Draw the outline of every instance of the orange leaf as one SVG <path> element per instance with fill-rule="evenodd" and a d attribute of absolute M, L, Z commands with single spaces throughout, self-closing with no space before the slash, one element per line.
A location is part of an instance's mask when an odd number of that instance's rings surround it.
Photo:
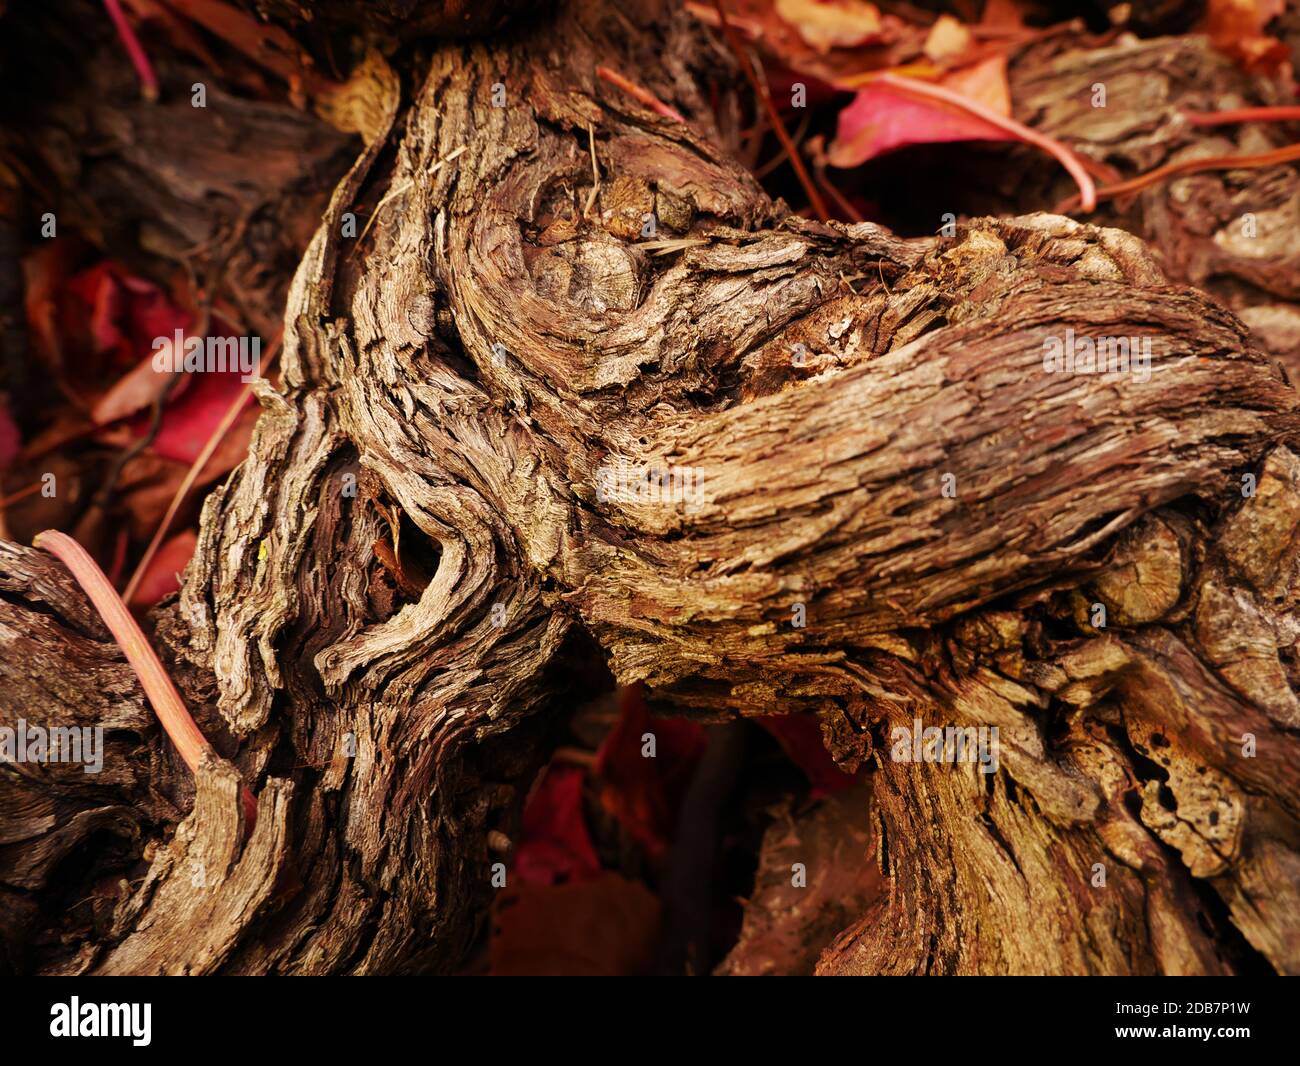
<path fill-rule="evenodd" d="M 1000 114 L 1010 116 L 1012 112 L 1005 55 L 994 54 L 979 62 L 953 71 L 940 80 L 940 84 L 969 98 Z"/>
<path fill-rule="evenodd" d="M 1264 32 L 1266 26 L 1284 11 L 1284 0 L 1210 0 L 1200 29 L 1207 34 L 1216 48 L 1237 60 L 1248 70 L 1276 72 L 1289 64 L 1289 50 L 1284 43 Z"/>

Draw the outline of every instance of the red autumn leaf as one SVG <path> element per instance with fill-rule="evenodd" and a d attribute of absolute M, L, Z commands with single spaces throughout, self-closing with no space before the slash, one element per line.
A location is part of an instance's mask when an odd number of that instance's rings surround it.
<path fill-rule="evenodd" d="M 628 880 L 611 871 L 604 871 L 591 880 L 561 885 L 517 885 L 502 891 L 494 908 L 493 933 L 489 949 L 489 974 L 493 976 L 629 976 L 647 973 L 653 965 L 659 932 L 660 904 L 651 891 L 640 882 Z"/>
<path fill-rule="evenodd" d="M 941 101 L 914 98 L 890 86 L 869 82 L 839 115 L 836 138 L 829 150 L 829 161 L 839 168 L 853 167 L 884 154 L 910 145 L 978 140 L 983 141 L 1018 140 L 1015 135 L 984 120 Z M 940 83 L 1001 114 L 1009 114 L 1009 95 L 1006 85 L 1005 58 L 995 55 L 979 63 L 950 74 Z"/>
<path fill-rule="evenodd" d="M 240 370 L 185 372 L 167 400 L 158 431 L 148 448 L 153 454 L 189 466 L 196 461 L 234 403 L 244 395 L 247 385 Z M 199 480 L 206 482 L 231 470 L 244 458 L 257 414 L 255 405 L 245 410 L 219 443 L 216 451 L 205 465 Z M 151 421 L 150 414 L 143 413 L 124 425 L 99 435 L 101 441 L 123 447 L 148 433 Z M 151 355 L 137 372 L 152 374 L 165 384 L 170 375 L 153 370 Z M 212 337 L 230 337 L 234 334 L 214 317 Z"/>
<path fill-rule="evenodd" d="M 601 782 L 601 803 L 655 861 L 665 857 L 673 837 L 679 804 L 705 746 L 704 729 L 696 723 L 675 719 L 652 718 L 645 703 L 640 685 L 628 686 L 620 692 L 621 718 L 604 740 L 597 754 L 596 773 Z M 642 755 L 646 733 L 654 735 L 655 757 Z"/>
<path fill-rule="evenodd" d="M 175 305 L 157 285 L 132 275 L 116 264 L 104 261 L 68 279 L 59 296 L 59 325 L 64 334 L 63 354 L 66 367 L 81 373 L 98 370 L 101 366 L 118 371 L 135 367 L 145 355 L 151 352 L 154 339 L 161 336 L 171 337 L 176 328 L 184 329 L 191 321 L 190 313 Z"/>
<path fill-rule="evenodd" d="M 109 260 L 73 273 L 80 250 L 72 239 L 44 243 L 25 259 L 26 311 L 34 349 L 61 380 L 69 394 L 81 397 L 84 405 L 92 408 L 92 420 L 99 424 L 110 423 L 151 405 L 167 380 L 153 373 L 149 365 L 157 337 L 172 337 L 177 329 L 184 330 L 193 317 L 157 285 L 135 276 Z"/>
<path fill-rule="evenodd" d="M 6 468 L 20 451 L 22 443 L 21 434 L 9 411 L 7 402 L 0 398 L 0 470 Z"/>
<path fill-rule="evenodd" d="M 190 375 L 193 382 L 183 395 L 168 402 L 159 431 L 151 446 L 154 453 L 189 465 L 196 459 L 222 419 L 247 386 L 237 371 L 223 373 L 206 373 Z M 229 437 L 239 439 L 238 454 L 226 469 L 231 469 L 242 457 L 248 438 L 248 421 L 242 420 L 233 426 Z M 137 429 L 143 434 L 146 423 L 142 419 Z"/>
<path fill-rule="evenodd" d="M 130 600 L 130 606 L 150 607 L 180 587 L 177 577 L 188 563 L 193 554 L 197 539 L 195 531 L 187 529 L 166 541 L 151 560 L 149 566 Z"/>
<path fill-rule="evenodd" d="M 532 885 L 548 885 L 589 879 L 600 872 L 600 864 L 589 835 L 583 810 L 582 795 L 585 771 L 575 767 L 552 765 L 545 769 L 529 796 L 523 813 L 520 837 L 514 861 L 514 872 L 522 882 Z"/>
<path fill-rule="evenodd" d="M 809 715 L 790 715 L 764 716 L 758 720 L 760 725 L 775 738 L 787 755 L 804 773 L 812 786 L 812 796 L 816 798 L 851 787 L 856 779 L 838 768 L 824 744 L 817 719 Z"/>

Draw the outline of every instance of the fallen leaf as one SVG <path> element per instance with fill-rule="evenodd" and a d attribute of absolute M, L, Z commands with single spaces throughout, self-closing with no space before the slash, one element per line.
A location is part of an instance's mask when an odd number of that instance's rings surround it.
<path fill-rule="evenodd" d="M 169 6 L 210 32 L 289 85 L 294 96 L 303 88 L 311 96 L 334 87 L 335 83 L 315 72 L 308 57 L 293 36 L 280 26 L 259 21 L 255 16 L 221 0 L 170 0 Z"/>
<path fill-rule="evenodd" d="M 1005 56 L 996 53 L 980 61 L 949 72 L 941 79 L 940 84 L 1002 115 L 1010 116 L 1012 112 L 1009 83 Z"/>
<path fill-rule="evenodd" d="M 1289 66 L 1290 51 L 1285 43 L 1265 33 L 1265 27 L 1285 10 L 1285 0 L 1209 0 L 1200 31 L 1206 33 L 1215 47 L 1235 59 L 1249 71 L 1275 73 Z"/>
<path fill-rule="evenodd" d="M 812 786 L 812 795 L 816 798 L 851 787 L 856 779 L 838 768 L 825 746 L 817 718 L 810 715 L 766 715 L 758 719 L 759 724 L 775 738 L 787 755 L 803 772 Z"/>
<path fill-rule="evenodd" d="M 104 260 L 79 271 L 74 266 L 83 253 L 76 240 L 55 240 L 39 247 L 24 259 L 26 314 L 35 352 L 83 408 L 95 407 L 104 422 L 149 404 L 155 384 L 149 382 L 140 366 L 153 353 L 155 338 L 173 336 L 176 329 L 186 329 L 193 317 L 157 285 L 133 275 L 113 261 Z"/>
<path fill-rule="evenodd" d="M 951 59 L 964 53 L 972 46 L 974 38 L 969 28 L 951 15 L 944 14 L 937 19 L 931 28 L 923 47 L 924 54 L 936 63 Z"/>
<path fill-rule="evenodd" d="M 151 406 L 162 394 L 171 379 L 169 374 L 157 372 L 153 365 L 153 355 L 149 354 L 102 395 L 92 408 L 91 419 L 96 425 L 104 425 L 118 420 Z M 186 383 L 184 379 L 176 383 L 176 388 L 181 388 Z"/>
<path fill-rule="evenodd" d="M 777 14 L 786 22 L 796 28 L 804 40 L 823 53 L 835 47 L 854 47 L 880 38 L 882 31 L 881 14 L 875 6 L 862 0 L 776 0 L 775 7 Z"/>
<path fill-rule="evenodd" d="M 167 540 L 152 558 L 130 601 L 130 606 L 151 607 L 181 586 L 178 578 L 192 557 L 197 541 L 197 536 L 194 530 L 186 530 Z"/>
<path fill-rule="evenodd" d="M 40 242 L 23 258 L 24 295 L 25 314 L 34 352 L 52 368 L 62 366 L 59 321 L 59 294 L 81 252 L 77 242 L 66 239 L 55 239 Z"/>
<path fill-rule="evenodd" d="M 520 836 L 513 863 L 515 876 L 528 885 L 551 885 L 588 879 L 597 875 L 601 868 L 589 834 L 583 809 L 582 794 L 585 772 L 579 768 L 552 764 L 545 769 L 530 794 L 523 812 Z"/>
<path fill-rule="evenodd" d="M 84 474 L 82 464 L 56 451 L 42 459 L 39 470 L 24 466 L 24 481 L 46 487 L 42 476 L 47 473 L 55 479 L 49 484 L 57 490 L 54 495 L 48 496 L 42 491 L 35 491 L 10 504 L 3 513 L 8 526 L 7 539 L 27 543 L 37 533 L 46 528 L 71 528 L 85 504 L 84 489 Z M 4 481 L 6 493 L 22 488 L 18 479 Z"/>
<path fill-rule="evenodd" d="M 161 457 L 147 450 L 127 460 L 120 473 L 114 495 L 125 520 L 126 527 L 135 541 L 147 541 L 157 529 L 186 472 L 185 465 Z M 123 447 L 129 442 L 122 436 L 119 447 Z M 118 524 L 123 524 L 119 517 Z"/>
<path fill-rule="evenodd" d="M 21 433 L 9 412 L 7 400 L 0 398 L 0 470 L 6 468 L 20 452 L 22 445 Z"/>
<path fill-rule="evenodd" d="M 501 891 L 494 907 L 493 930 L 489 948 L 489 973 L 493 976 L 628 976 L 648 973 L 654 963 L 660 924 L 660 903 L 645 885 L 606 870 L 591 880 L 561 885 L 516 885 Z"/>
<path fill-rule="evenodd" d="M 168 405 L 158 434 L 150 448 L 158 454 L 187 464 L 193 463 L 230 407 L 247 387 L 237 373 L 217 374 L 202 374 L 199 380 L 179 399 Z M 247 410 L 226 436 L 205 473 L 218 465 L 223 473 L 235 467 L 245 456 L 252 425 L 256 422 L 258 412 L 255 405 Z"/>
<path fill-rule="evenodd" d="M 187 311 L 174 305 L 160 287 L 133 275 L 112 262 L 104 261 L 68 279 L 60 309 L 60 324 L 73 334 L 74 345 L 70 350 L 65 342 L 64 355 L 70 368 L 82 373 L 91 368 L 73 362 L 77 356 L 89 356 L 116 369 L 134 367 L 145 353 L 152 352 L 154 338 L 173 335 L 175 329 L 188 327 L 191 317 Z"/>
<path fill-rule="evenodd" d="M 829 86 L 865 72 L 895 68 L 920 54 L 929 27 L 908 23 L 894 15 L 877 13 L 880 29 L 865 43 L 847 48 L 820 48 L 810 44 L 798 28 L 780 16 L 772 0 L 723 0 L 730 28 L 757 42 L 772 61 L 771 66 L 785 68 L 797 76 L 790 80 L 805 83 L 811 94 L 813 81 Z M 688 0 L 685 9 L 702 22 L 716 29 L 721 25 L 713 2 L 700 3 Z M 773 87 L 774 100 L 789 99 L 789 95 Z M 806 6 L 820 8 L 826 6 L 803 0 Z"/>
<path fill-rule="evenodd" d="M 979 24 L 986 29 L 1014 30 L 1024 28 L 1024 12 L 1016 0 L 986 0 Z"/>
<path fill-rule="evenodd" d="M 1013 134 L 942 101 L 918 99 L 888 86 L 869 82 L 839 115 L 836 138 L 829 148 L 828 157 L 832 165 L 843 168 L 856 166 L 884 154 L 910 145 L 967 141 L 1005 141 L 1017 139 Z M 1010 101 L 1006 81 L 1005 58 L 997 54 L 979 63 L 951 73 L 940 83 L 1002 114 L 1010 113 Z"/>
<path fill-rule="evenodd" d="M 597 751 L 596 775 L 601 785 L 600 798 L 603 806 L 645 850 L 650 859 L 658 861 L 666 855 L 673 837 L 678 807 L 705 744 L 704 729 L 696 723 L 675 719 L 652 718 L 644 701 L 640 684 L 624 688 L 620 693 L 621 717 Z M 654 735 L 655 757 L 642 756 L 644 735 Z"/>

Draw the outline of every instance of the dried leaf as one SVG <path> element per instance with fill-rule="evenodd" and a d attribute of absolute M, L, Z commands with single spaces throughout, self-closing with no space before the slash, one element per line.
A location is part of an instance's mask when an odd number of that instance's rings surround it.
<path fill-rule="evenodd" d="M 91 412 L 91 420 L 98 425 L 104 425 L 118 420 L 151 406 L 162 394 L 171 380 L 170 375 L 156 371 L 153 366 L 153 354 L 147 356 L 134 368 L 116 382 L 94 405 Z M 180 387 L 184 382 L 178 382 L 176 387 Z"/>
<path fill-rule="evenodd" d="M 810 44 L 798 28 L 780 16 L 771 0 L 724 0 L 730 28 L 758 42 L 766 56 L 773 59 L 767 74 L 772 80 L 774 98 L 789 100 L 788 90 L 777 88 L 784 79 L 780 67 L 797 75 L 790 80 L 804 83 L 813 93 L 812 81 L 828 87 L 866 72 L 893 68 L 918 56 L 929 28 L 911 24 L 893 15 L 878 13 L 880 29 L 866 43 L 844 48 L 820 48 Z M 702 22 L 716 29 L 721 25 L 712 2 L 700 3 L 687 1 L 686 10 Z M 823 7 L 818 4 L 805 0 L 807 6 Z"/>
<path fill-rule="evenodd" d="M 972 46 L 974 39 L 970 29 L 951 15 L 945 14 L 939 17 L 931 28 L 924 45 L 924 52 L 927 57 L 936 62 L 942 62 L 963 54 Z"/>
<path fill-rule="evenodd" d="M 400 94 L 400 82 L 396 74 L 379 52 L 372 49 L 354 71 L 346 83 L 328 88 L 317 95 L 315 105 L 318 114 L 336 128 L 345 133 L 359 133 L 368 144 L 387 129 L 392 111 L 396 108 Z"/>
<path fill-rule="evenodd" d="M 552 765 L 544 770 L 529 796 L 523 815 L 519 845 L 514 858 L 514 872 L 520 880 L 529 885 L 549 885 L 590 879 L 600 873 L 600 864 L 589 835 L 583 808 L 582 794 L 585 772 L 577 767 Z"/>
<path fill-rule="evenodd" d="M 71 395 L 84 398 L 96 424 L 108 423 L 149 406 L 167 382 L 167 376 L 154 374 L 149 364 L 157 337 L 170 337 L 190 324 L 192 316 L 157 285 L 135 276 L 116 263 L 106 260 L 72 274 L 78 253 L 74 241 L 56 241 L 31 253 L 23 265 L 27 287 L 26 312 L 34 349 Z"/>
<path fill-rule="evenodd" d="M 1200 27 L 1210 38 L 1215 47 L 1238 61 L 1248 70 L 1275 73 L 1289 65 L 1290 51 L 1283 42 L 1265 33 L 1266 25 L 1284 12 L 1285 0 L 1209 0 L 1205 17 Z"/>
<path fill-rule="evenodd" d="M 236 373 L 225 374 L 207 374 L 180 399 L 169 405 L 158 434 L 151 448 L 157 454 L 189 465 L 197 459 L 214 430 L 246 385 Z M 227 472 L 239 463 L 246 453 L 249 439 L 258 414 L 256 408 L 250 408 L 232 428 L 203 472 L 202 479 L 207 480 Z"/>
<path fill-rule="evenodd" d="M 181 587 L 177 575 L 182 573 L 193 554 L 198 539 L 194 530 L 186 530 L 169 539 L 153 557 L 141 580 L 131 596 L 129 603 L 134 607 L 150 607 Z"/>
<path fill-rule="evenodd" d="M 556 886 L 519 885 L 502 891 L 494 912 L 493 934 L 489 951 L 491 976 L 623 976 L 647 973 L 653 962 L 658 939 L 660 906 L 655 896 L 644 885 L 607 870 L 592 880 Z"/>
<path fill-rule="evenodd" d="M 663 858 L 673 838 L 678 805 L 705 744 L 704 729 L 696 723 L 679 720 L 651 718 L 638 685 L 621 690 L 622 715 L 597 752 L 596 773 L 601 782 L 601 803 L 654 860 Z M 655 756 L 650 758 L 643 755 L 646 734 L 653 734 Z"/>
<path fill-rule="evenodd" d="M 915 144 L 942 143 L 976 140 L 995 141 L 1016 140 L 1014 135 L 979 118 L 940 101 L 916 99 L 887 86 L 872 82 L 859 90 L 854 100 L 839 115 L 836 138 L 829 148 L 829 161 L 836 167 L 852 167 L 894 150 Z M 951 74 L 940 83 L 1002 114 L 1010 112 L 1009 91 L 1007 87 L 1005 60 L 999 55 Z"/>
<path fill-rule="evenodd" d="M 881 38 L 882 24 L 880 12 L 874 5 L 860 0 L 776 0 L 775 7 L 777 14 L 785 21 L 796 28 L 807 43 L 824 53 L 835 47 L 855 47 Z"/>
<path fill-rule="evenodd" d="M 842 790 L 853 785 L 855 778 L 841 770 L 825 747 L 818 719 L 808 715 L 770 715 L 757 718 L 758 723 L 775 738 L 787 755 L 804 773 L 812 786 L 812 796 L 817 797 Z"/>

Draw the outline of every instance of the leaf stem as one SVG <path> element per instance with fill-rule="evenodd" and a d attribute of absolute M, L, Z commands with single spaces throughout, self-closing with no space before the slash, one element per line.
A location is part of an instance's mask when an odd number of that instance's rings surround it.
<path fill-rule="evenodd" d="M 885 85 L 901 93 L 924 99 L 941 101 L 966 112 L 1028 143 L 1040 148 L 1058 160 L 1078 185 L 1081 204 L 1084 211 L 1093 211 L 1096 205 L 1096 186 L 1077 154 L 1062 143 L 989 108 L 979 102 L 947 88 L 915 79 L 882 72 L 873 79 L 876 83 Z"/>
<path fill-rule="evenodd" d="M 766 112 L 770 123 L 787 154 L 812 208 L 819 220 L 825 222 L 830 217 L 825 204 L 785 126 L 778 111 L 765 87 L 761 84 L 742 48 L 719 0 L 714 1 L 722 32 L 756 95 Z"/>
<path fill-rule="evenodd" d="M 1268 152 L 1252 155 L 1224 156 L 1184 160 L 1164 165 L 1146 173 L 1125 181 L 1104 186 L 1096 192 L 1098 199 L 1104 200 L 1139 191 L 1173 177 L 1185 174 L 1216 170 L 1251 169 L 1281 164 L 1300 159 L 1300 144 L 1294 144 Z M 1076 209 L 1077 196 L 1057 206 L 1057 213 L 1066 213 Z"/>
<path fill-rule="evenodd" d="M 142 687 L 160 722 L 188 768 L 195 774 L 204 755 L 213 749 L 196 725 L 173 682 L 127 607 L 96 562 L 75 539 L 59 531 L 47 530 L 34 537 L 33 545 L 52 553 L 65 564 L 98 612 L 139 679 Z M 256 818 L 256 801 L 245 785 L 240 791 L 246 818 L 246 828 L 250 833 Z"/>
<path fill-rule="evenodd" d="M 630 80 L 621 74 L 606 66 L 598 66 L 595 71 L 601 79 L 617 87 L 660 116 L 685 124 L 686 120 L 679 112 L 661 101 L 648 90 Z"/>
<path fill-rule="evenodd" d="M 246 385 L 232 403 L 193 462 L 175 493 L 159 526 L 136 567 L 123 593 L 124 600 L 130 601 L 139 587 L 150 563 L 162 544 L 180 507 L 223 438 L 239 417 L 251 394 L 251 389 Z M 259 361 L 255 374 L 260 377 L 278 353 L 283 332 L 276 335 Z"/>
<path fill-rule="evenodd" d="M 143 95 L 150 101 L 157 100 L 160 94 L 159 83 L 147 55 L 130 24 L 120 4 L 120 0 L 104 0 L 104 5 L 112 21 L 141 82 Z"/>

